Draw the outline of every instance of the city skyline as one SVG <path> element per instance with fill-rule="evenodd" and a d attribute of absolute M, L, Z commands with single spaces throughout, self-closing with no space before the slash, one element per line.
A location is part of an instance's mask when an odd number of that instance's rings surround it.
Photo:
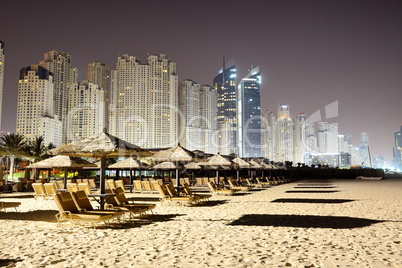
<path fill-rule="evenodd" d="M 261 110 L 276 109 L 278 103 L 288 103 L 292 108 L 292 116 L 302 111 L 309 116 L 320 110 L 321 119 L 338 123 L 339 132 L 352 134 L 352 144 L 359 144 L 360 133 L 367 131 L 370 136 L 370 152 L 383 154 L 386 160 L 391 160 L 394 143 L 394 133 L 402 122 L 402 108 L 400 104 L 402 79 L 400 75 L 402 69 L 401 36 L 402 21 L 399 15 L 402 8 L 402 3 L 395 1 L 382 2 L 378 1 L 355 1 L 351 3 L 302 1 L 286 3 L 265 1 L 248 6 L 236 1 L 207 4 L 193 4 L 177 1 L 166 3 L 155 1 L 150 3 L 110 5 L 110 1 L 99 1 L 96 6 L 86 3 L 66 5 L 60 12 L 66 16 L 74 13 L 74 20 L 57 21 L 60 10 L 49 2 L 43 1 L 48 11 L 48 16 L 37 16 L 44 8 L 36 3 L 24 3 L 24 10 L 15 3 L 9 0 L 4 4 L 5 22 L 0 30 L 0 40 L 4 42 L 6 59 L 4 81 L 2 130 L 15 132 L 19 69 L 41 61 L 45 52 L 55 49 L 64 51 L 71 55 L 71 67 L 77 67 L 80 81 L 86 80 L 85 75 L 87 64 L 96 61 L 104 62 L 113 70 L 118 56 L 126 53 L 139 57 L 142 62 L 146 62 L 147 54 L 166 54 L 176 63 L 179 81 L 190 79 L 200 84 L 212 85 L 212 81 L 221 67 L 223 54 L 227 60 L 235 59 L 238 77 L 245 77 L 251 64 L 260 66 L 262 79 L 261 90 Z M 338 100 L 338 116 L 328 119 L 324 107 Z M 31 20 L 46 26 L 46 31 L 36 31 L 26 26 L 26 22 Z M 136 12 L 129 20 L 120 15 L 122 7 L 135 8 Z M 82 27 L 83 23 L 90 22 L 91 27 Z M 211 21 L 203 18 L 206 13 Z"/>

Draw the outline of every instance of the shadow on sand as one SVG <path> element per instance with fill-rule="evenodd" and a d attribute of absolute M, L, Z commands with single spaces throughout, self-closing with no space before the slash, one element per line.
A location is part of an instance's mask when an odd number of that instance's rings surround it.
<path fill-rule="evenodd" d="M 133 221 L 119 224 L 116 224 L 108 226 L 101 226 L 96 228 L 99 229 L 125 229 L 138 228 L 160 222 L 165 222 L 170 221 L 177 217 L 186 215 L 184 214 L 153 214 L 149 215 L 149 214 L 146 216 L 141 218 L 137 218 Z"/>
<path fill-rule="evenodd" d="M 204 203 L 198 204 L 194 207 L 211 207 L 225 204 L 228 201 L 222 200 L 210 200 L 208 201 L 207 201 Z"/>
<path fill-rule="evenodd" d="M 134 197 L 126 198 L 130 201 L 134 201 L 133 202 L 137 201 L 146 202 L 159 202 L 160 200 L 160 198 L 159 197 L 145 196 L 147 197 L 143 196 L 139 196 L 141 197 Z"/>
<path fill-rule="evenodd" d="M 19 195 L 12 195 L 2 194 L 1 196 L 0 194 L 0 199 L 25 199 L 34 198 L 34 195 L 33 194 Z"/>
<path fill-rule="evenodd" d="M 293 188 L 298 189 L 325 189 L 338 188 L 335 186 L 296 186 Z"/>
<path fill-rule="evenodd" d="M 31 221 L 36 221 L 53 222 L 57 222 L 55 215 L 59 212 L 56 210 L 34 210 L 36 211 L 22 212 L 1 212 L 0 215 L 0 219 L 7 220 L 12 220 Z"/>
<path fill-rule="evenodd" d="M 255 214 L 249 214 L 243 216 L 229 224 L 233 226 L 241 225 L 252 226 L 266 226 L 289 227 L 312 228 L 323 228 L 342 229 L 346 229 L 359 228 L 369 226 L 373 224 L 383 222 L 383 221 L 360 218 L 347 217 L 329 216 L 322 216 L 300 215 L 277 215 Z"/>
<path fill-rule="evenodd" d="M 332 190 L 320 190 L 322 191 L 316 190 L 318 191 L 314 190 L 291 190 L 284 192 L 287 193 L 333 193 L 338 192 L 340 191 Z"/>
<path fill-rule="evenodd" d="M 0 267 L 15 267 L 15 264 L 18 262 L 24 261 L 21 259 L 0 259 Z"/>
<path fill-rule="evenodd" d="M 342 199 L 301 199 L 297 198 L 291 199 L 281 198 L 283 199 L 277 199 L 270 202 L 275 203 L 314 203 L 333 204 L 337 204 L 351 202 L 355 201 L 356 200 Z"/>

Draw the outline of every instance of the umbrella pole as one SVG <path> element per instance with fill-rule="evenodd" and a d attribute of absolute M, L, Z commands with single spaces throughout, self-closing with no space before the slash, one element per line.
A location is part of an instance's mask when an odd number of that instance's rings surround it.
<path fill-rule="evenodd" d="M 216 173 L 216 184 L 219 185 L 219 171 L 217 168 Z"/>
<path fill-rule="evenodd" d="M 105 174 L 106 160 L 106 156 L 104 155 L 102 155 L 101 160 L 100 178 L 100 194 L 105 194 Z M 104 209 L 104 206 L 105 200 L 103 196 L 101 196 L 100 199 L 100 209 Z"/>
<path fill-rule="evenodd" d="M 237 181 L 238 183 L 240 179 L 239 176 L 239 169 L 237 169 Z"/>
<path fill-rule="evenodd" d="M 67 189 L 67 183 L 68 171 L 66 167 L 64 170 L 64 189 Z"/>
<path fill-rule="evenodd" d="M 49 169 L 48 168 L 47 175 L 48 181 L 50 181 L 50 174 L 51 170 Z"/>
<path fill-rule="evenodd" d="M 130 179 L 130 184 L 133 185 L 133 179 L 132 174 L 132 170 L 130 169 L 129 177 Z"/>
<path fill-rule="evenodd" d="M 180 185 L 179 176 L 179 171 L 177 167 L 176 169 L 176 173 L 175 171 L 176 179 L 176 186 L 178 190 Z"/>

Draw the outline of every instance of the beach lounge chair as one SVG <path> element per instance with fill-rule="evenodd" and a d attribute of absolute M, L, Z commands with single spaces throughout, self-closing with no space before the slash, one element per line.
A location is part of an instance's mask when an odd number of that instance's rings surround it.
<path fill-rule="evenodd" d="M 170 204 L 189 205 L 187 206 L 194 204 L 198 201 L 198 198 L 183 196 L 173 196 L 170 193 L 166 185 L 157 185 L 157 188 L 162 198 L 161 200 L 165 202 L 165 201 L 169 203 L 166 204 Z"/>
<path fill-rule="evenodd" d="M 135 180 L 133 181 L 134 187 L 134 192 L 140 192 L 140 194 L 143 190 L 142 188 L 142 184 L 140 180 Z"/>
<path fill-rule="evenodd" d="M 75 192 L 79 190 L 78 185 L 77 183 L 67 183 L 67 188 L 68 192 Z"/>
<path fill-rule="evenodd" d="M 260 183 L 262 186 L 263 187 L 270 187 L 271 185 L 271 183 L 270 182 L 266 182 L 262 181 L 258 176 L 256 179 L 259 185 Z"/>
<path fill-rule="evenodd" d="M 63 192 L 61 193 L 57 193 L 54 195 L 54 199 L 58 208 L 59 212 L 56 216 L 58 222 L 58 226 L 65 222 L 69 222 L 73 224 L 90 223 L 94 228 L 96 223 L 102 223 L 107 224 L 110 219 L 112 219 L 112 215 L 109 214 L 95 213 L 80 212 L 74 201 L 70 192 Z"/>
<path fill-rule="evenodd" d="M 64 181 L 60 180 L 56 180 L 55 182 L 56 184 L 56 188 L 59 189 L 64 189 Z"/>
<path fill-rule="evenodd" d="M 147 211 L 151 210 L 155 207 L 150 206 L 147 204 L 141 205 L 143 204 L 121 204 L 117 196 L 118 195 L 116 192 L 116 196 L 110 198 L 106 201 L 107 203 L 106 207 L 109 209 L 114 209 L 124 211 L 129 216 L 129 220 L 131 220 L 135 218 L 134 214 L 138 214 L 141 217 L 145 215 Z M 118 189 L 107 189 L 106 188 L 105 193 L 115 193 L 114 191 Z M 123 193 L 124 195 L 124 190 Z"/>
<path fill-rule="evenodd" d="M 45 183 L 44 186 L 46 193 L 49 196 L 53 196 L 56 192 L 57 194 L 56 185 L 55 183 Z"/>
<path fill-rule="evenodd" d="M 143 191 L 144 192 L 151 193 L 152 189 L 151 191 L 151 185 L 149 181 L 142 181 L 141 184 Z"/>
<path fill-rule="evenodd" d="M 119 187 L 123 189 L 124 190 L 129 190 L 127 189 L 129 188 L 125 187 L 125 183 L 123 179 L 119 179 L 121 180 L 116 180 L 115 183 L 116 188 L 120 188 Z"/>
<path fill-rule="evenodd" d="M 93 189 L 97 188 L 96 184 L 95 179 L 88 179 L 88 182 L 91 188 Z"/>
<path fill-rule="evenodd" d="M 230 180 L 228 180 L 228 182 L 231 188 L 230 189 L 234 190 L 243 191 L 247 191 L 251 189 L 251 187 L 249 186 L 240 186 L 236 185 L 236 183 L 234 181 Z"/>
<path fill-rule="evenodd" d="M 33 182 L 32 187 L 34 191 L 35 195 L 34 196 L 36 200 L 38 198 L 36 197 L 41 197 L 46 198 L 48 196 L 42 183 L 34 183 Z"/>
<path fill-rule="evenodd" d="M 87 183 L 80 183 L 78 184 L 78 188 L 80 191 L 84 191 L 88 196 L 88 194 L 92 194 L 92 191 L 90 185 Z"/>
<path fill-rule="evenodd" d="M 93 213 L 98 213 L 108 215 L 112 215 L 112 218 L 117 218 L 119 222 L 121 218 L 124 222 L 124 211 L 118 210 L 112 210 L 94 209 L 92 205 L 89 200 L 85 191 L 79 190 L 79 191 L 71 193 L 72 196 L 75 203 L 77 207 L 80 212 Z"/>
<path fill-rule="evenodd" d="M 188 196 L 193 196 L 198 198 L 200 202 L 203 202 L 208 200 L 213 195 L 205 194 L 196 194 L 192 192 L 190 188 L 188 183 L 184 182 L 182 184 L 183 188 L 184 186 L 183 190 L 187 197 Z"/>
<path fill-rule="evenodd" d="M 115 199 L 119 207 L 120 206 L 126 206 L 141 207 L 145 207 L 152 212 L 152 208 L 153 210 L 156 206 L 156 204 L 137 203 L 131 202 L 129 201 L 125 195 L 124 191 L 122 188 L 118 187 L 118 188 L 112 190 L 115 195 L 116 193 L 116 195 Z"/>
<path fill-rule="evenodd" d="M 250 179 L 248 178 L 246 178 L 247 185 L 251 187 L 255 187 L 262 188 L 263 186 L 262 184 L 256 183 L 252 183 Z"/>
<path fill-rule="evenodd" d="M 113 189 L 116 188 L 115 181 L 113 179 L 110 179 L 106 180 L 106 185 L 109 189 Z"/>
<path fill-rule="evenodd" d="M 230 189 L 222 188 L 220 189 L 216 186 L 214 182 L 208 182 L 208 185 L 212 193 L 218 195 L 232 195 L 237 191 Z"/>
<path fill-rule="evenodd" d="M 154 192 L 158 193 L 157 185 L 161 185 L 162 183 L 162 181 L 160 180 L 154 180 L 150 181 L 150 183 L 152 192 Z"/>
<path fill-rule="evenodd" d="M 18 207 L 22 204 L 19 202 L 4 202 L 0 201 L 0 211 L 3 210 L 5 211 L 3 212 L 7 212 L 6 209 L 13 208 L 14 208 L 16 212 L 17 211 L 17 207 Z"/>

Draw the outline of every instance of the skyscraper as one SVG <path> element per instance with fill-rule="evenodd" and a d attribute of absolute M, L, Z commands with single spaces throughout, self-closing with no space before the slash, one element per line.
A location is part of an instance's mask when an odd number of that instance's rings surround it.
<path fill-rule="evenodd" d="M 4 42 L 0 41 L 0 129 L 1 131 L 1 126 L 2 108 L 3 91 L 4 79 L 4 75 L 5 61 Z"/>
<path fill-rule="evenodd" d="M 177 120 L 178 108 L 178 79 L 176 75 L 176 64 L 169 59 L 165 54 L 158 55 L 149 55 L 147 64 L 142 64 L 137 57 L 126 55 L 119 56 L 116 66 L 116 72 L 112 72 L 111 95 L 110 128 L 110 132 L 118 137 L 145 148 L 162 148 L 171 147 L 177 144 L 177 134 L 178 124 Z"/>
<path fill-rule="evenodd" d="M 106 115 L 105 111 L 106 107 L 106 92 L 99 85 L 86 81 L 72 84 L 69 96 L 69 107 L 67 131 L 67 142 L 77 141 L 86 138 L 102 133 L 106 122 Z"/>
<path fill-rule="evenodd" d="M 304 153 L 305 153 L 307 149 L 305 145 L 306 141 L 306 128 L 307 118 L 306 114 L 302 113 L 298 113 L 294 121 L 294 162 L 297 163 L 304 163 Z"/>
<path fill-rule="evenodd" d="M 219 145 L 220 149 L 219 150 L 220 153 L 226 155 L 233 153 L 237 153 L 237 110 L 236 103 L 237 99 L 236 90 L 236 68 L 234 64 L 227 68 L 225 67 L 225 58 L 223 61 L 223 67 L 218 75 L 214 78 L 213 83 L 214 86 L 217 90 L 218 117 Z"/>
<path fill-rule="evenodd" d="M 242 79 L 238 87 L 237 122 L 238 129 L 237 133 L 238 147 L 238 153 L 239 157 L 261 157 L 261 109 L 260 92 L 261 76 L 259 67 L 252 69 L 246 77 Z"/>
<path fill-rule="evenodd" d="M 200 111 L 200 85 L 192 80 L 185 80 L 179 83 L 179 108 L 181 112 L 179 119 L 179 133 L 178 131 L 181 146 L 191 151 L 196 150 L 201 150 L 201 145 Z"/>
<path fill-rule="evenodd" d="M 396 168 L 402 170 L 402 124 L 400 127 L 400 131 L 394 133 L 395 142 L 394 153 L 394 163 Z"/>
<path fill-rule="evenodd" d="M 266 110 L 262 115 L 262 120 L 261 124 L 262 130 L 262 157 L 269 159 L 269 160 L 274 161 L 275 157 L 275 136 L 276 126 L 275 115 L 273 111 L 271 110 Z"/>
<path fill-rule="evenodd" d="M 278 109 L 278 117 L 276 125 L 276 138 L 275 157 L 275 161 L 280 162 L 293 161 L 294 154 L 293 137 L 294 133 L 293 128 L 293 121 L 290 117 L 289 106 L 285 104 L 279 104 Z"/>
<path fill-rule="evenodd" d="M 200 91 L 200 112 L 201 118 L 200 122 L 201 130 L 201 142 L 202 148 L 200 149 L 206 153 L 213 154 L 218 153 L 219 149 L 217 130 L 217 115 L 218 111 L 217 106 L 217 90 L 213 87 L 206 85 L 202 85 Z"/>
<path fill-rule="evenodd" d="M 95 84 L 99 85 L 100 88 L 103 89 L 106 95 L 105 98 L 105 111 L 104 109 L 106 119 L 105 126 L 108 130 L 109 128 L 109 103 L 110 81 L 110 71 L 109 66 L 99 61 L 95 61 L 88 64 L 86 77 L 87 81 Z"/>
<path fill-rule="evenodd" d="M 44 59 L 39 65 L 45 68 L 51 72 L 53 77 L 54 92 L 53 96 L 54 108 L 54 112 L 62 122 L 62 143 L 66 143 L 67 114 L 69 110 L 68 104 L 69 94 L 70 87 L 72 83 L 76 82 L 76 69 L 71 67 L 71 58 L 70 54 L 62 51 L 56 50 L 52 50 L 44 54 Z"/>
<path fill-rule="evenodd" d="M 18 87 L 17 119 L 16 126 L 16 133 L 24 136 L 27 141 L 34 141 L 36 137 L 43 136 L 45 144 L 53 143 L 56 147 L 61 145 L 61 122 L 53 117 L 53 86 L 51 73 L 46 69 L 37 65 L 33 65 L 21 69 Z"/>
<path fill-rule="evenodd" d="M 371 166 L 371 162 L 369 150 L 369 136 L 367 132 L 364 132 L 360 134 L 361 138 L 361 142 L 359 148 L 360 156 L 362 160 L 362 166 L 372 167 Z"/>

